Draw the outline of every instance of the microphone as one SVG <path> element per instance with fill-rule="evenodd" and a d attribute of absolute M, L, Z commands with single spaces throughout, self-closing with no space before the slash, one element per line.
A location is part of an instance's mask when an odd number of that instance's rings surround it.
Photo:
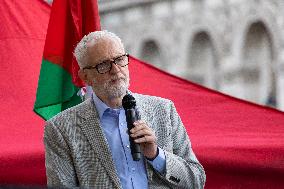
<path fill-rule="evenodd" d="M 126 94 L 123 98 L 122 101 L 122 105 L 125 111 L 126 120 L 127 122 L 127 126 L 129 134 L 130 134 L 130 130 L 134 127 L 133 123 L 138 120 L 139 115 L 137 115 L 135 110 L 136 104 L 135 98 L 130 94 Z M 129 135 L 130 146 L 132 157 L 134 161 L 139 161 L 141 158 L 141 152 L 140 145 L 134 142 L 134 139 L 130 136 Z"/>

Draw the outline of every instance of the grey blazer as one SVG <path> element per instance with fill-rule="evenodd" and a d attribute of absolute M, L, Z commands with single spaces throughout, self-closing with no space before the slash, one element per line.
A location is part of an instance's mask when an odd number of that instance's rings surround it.
<path fill-rule="evenodd" d="M 46 122 L 44 134 L 45 154 L 47 181 L 49 187 L 64 187 L 71 188 L 75 187 L 92 188 L 122 188 L 115 167 L 106 139 L 100 125 L 99 116 L 92 99 L 89 99 L 76 106 L 66 110 Z M 173 103 L 169 100 L 158 97 L 149 96 L 137 94 L 133 94 L 137 102 L 137 107 L 139 107 L 142 120 L 146 121 L 155 132 L 157 139 L 158 146 L 165 151 L 166 159 L 166 172 L 161 176 L 145 159 L 149 188 L 203 188 L 205 183 L 205 173 L 203 168 L 196 158 L 192 150 L 189 138 Z"/>

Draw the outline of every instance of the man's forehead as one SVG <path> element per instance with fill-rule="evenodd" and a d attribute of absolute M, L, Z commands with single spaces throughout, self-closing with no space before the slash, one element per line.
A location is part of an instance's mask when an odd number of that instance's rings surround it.
<path fill-rule="evenodd" d="M 104 60 L 113 58 L 124 53 L 124 49 L 122 45 L 117 41 L 112 39 L 100 39 L 100 40 L 96 42 L 96 43 L 89 46 L 88 49 L 89 56 L 92 60 L 93 61 L 97 62 L 98 61 L 102 61 Z"/>

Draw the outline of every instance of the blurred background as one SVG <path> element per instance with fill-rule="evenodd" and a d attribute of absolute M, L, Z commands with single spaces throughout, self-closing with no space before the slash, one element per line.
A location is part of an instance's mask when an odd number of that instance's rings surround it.
<path fill-rule="evenodd" d="M 102 28 L 116 33 L 123 41 L 127 51 L 134 56 L 170 73 L 226 94 L 260 104 L 269 106 L 284 111 L 284 0 L 279 0 L 98 0 Z M 47 0 L 51 5 L 53 0 Z"/>

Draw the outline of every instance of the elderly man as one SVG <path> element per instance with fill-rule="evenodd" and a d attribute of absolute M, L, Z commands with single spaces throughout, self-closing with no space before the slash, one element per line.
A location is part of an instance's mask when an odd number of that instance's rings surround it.
<path fill-rule="evenodd" d="M 185 129 L 175 108 L 171 101 L 163 98 L 132 93 L 128 91 L 129 83 L 128 56 L 125 52 L 122 42 L 115 34 L 107 31 L 97 31 L 89 34 L 80 41 L 75 49 L 75 55 L 80 67 L 79 76 L 87 85 L 91 86 L 94 92 L 92 97 L 78 105 L 62 112 L 46 122 L 44 138 L 46 153 L 46 167 L 48 186 L 74 188 L 72 187 L 95 188 L 142 188 L 203 188 L 205 181 L 205 172 L 193 153 L 190 142 Z M 134 128 L 128 132 L 125 111 L 122 107 L 122 99 L 128 92 L 135 97 L 141 120 L 134 122 Z M 135 143 L 140 145 L 142 152 L 142 158 L 138 161 L 132 160 L 129 137 L 132 137 Z"/>

